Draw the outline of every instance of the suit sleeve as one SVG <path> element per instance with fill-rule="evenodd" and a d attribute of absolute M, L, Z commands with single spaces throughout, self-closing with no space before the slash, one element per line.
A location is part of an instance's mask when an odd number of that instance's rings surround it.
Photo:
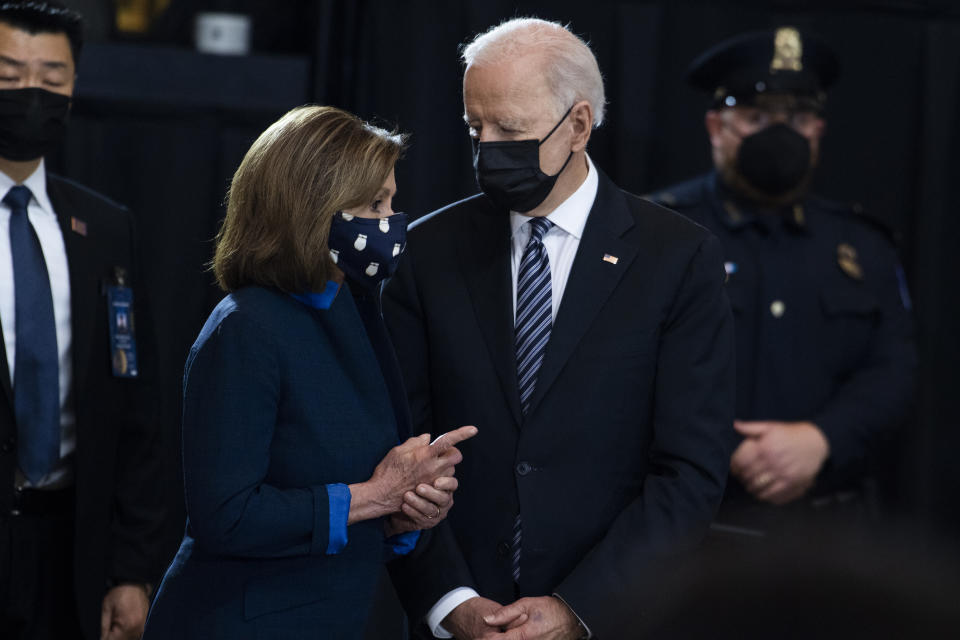
<path fill-rule="evenodd" d="M 145 288 L 138 268 L 132 217 L 124 211 L 131 250 L 131 274 L 133 284 L 139 375 L 138 379 L 118 381 L 129 386 L 130 393 L 125 396 L 124 418 L 118 437 L 111 532 L 112 538 L 109 578 L 116 582 L 156 583 L 161 575 L 166 560 L 159 551 L 165 513 L 161 482 L 157 480 L 162 476 L 159 413 L 156 389 L 157 377 L 157 353 Z"/>
<path fill-rule="evenodd" d="M 643 595 L 655 593 L 658 572 L 671 557 L 692 547 L 705 532 L 722 498 L 732 442 L 730 435 L 734 413 L 734 337 L 731 312 L 723 285 L 724 272 L 718 240 L 711 236 L 703 241 L 689 262 L 675 298 L 662 325 L 657 363 L 650 468 L 640 494 L 618 515 L 607 532 L 555 590 L 599 639 L 624 637 L 652 603 Z"/>
<path fill-rule="evenodd" d="M 184 377 L 183 454 L 186 501 L 190 527 L 199 547 L 217 555 L 269 558 L 326 553 L 328 548 L 330 508 L 327 487 L 279 488 L 266 483 L 281 383 L 276 347 L 269 333 L 236 311 L 225 318 L 191 354 Z"/>
<path fill-rule="evenodd" d="M 385 288 L 383 300 L 384 314 L 401 367 L 411 412 L 413 433 L 434 433 L 430 400 L 429 353 L 425 324 L 414 274 L 412 252 L 406 252 L 396 274 Z M 431 607 L 452 589 L 462 586 L 474 587 L 474 583 L 462 553 L 448 524 L 444 522 L 423 534 L 411 553 L 390 563 L 389 570 L 399 598 L 412 620 L 422 621 Z"/>
<path fill-rule="evenodd" d="M 893 247 L 888 245 L 882 248 L 882 258 L 875 274 L 867 274 L 878 279 L 878 294 L 879 310 L 872 332 L 867 356 L 857 369 L 843 382 L 825 406 L 813 419 L 830 442 L 829 472 L 843 478 L 861 472 L 866 461 L 887 436 L 906 421 L 915 390 L 916 353 L 913 341 L 912 319 L 907 308 L 908 294 Z"/>

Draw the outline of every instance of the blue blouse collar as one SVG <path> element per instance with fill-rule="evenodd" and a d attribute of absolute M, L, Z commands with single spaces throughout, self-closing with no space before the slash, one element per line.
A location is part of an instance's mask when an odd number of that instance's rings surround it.
<path fill-rule="evenodd" d="M 312 308 L 323 310 L 329 309 L 340 288 L 340 284 L 329 279 L 323 292 L 311 292 L 303 294 L 289 294 L 294 298 Z"/>

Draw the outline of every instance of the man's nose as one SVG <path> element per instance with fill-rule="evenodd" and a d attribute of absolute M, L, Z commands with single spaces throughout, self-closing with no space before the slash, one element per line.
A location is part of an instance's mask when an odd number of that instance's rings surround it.
<path fill-rule="evenodd" d="M 502 141 L 503 137 L 496 134 L 495 132 L 491 131 L 492 127 L 486 127 L 481 131 L 478 142 L 495 142 Z"/>
<path fill-rule="evenodd" d="M 792 120 L 792 116 L 791 112 L 784 110 L 778 110 L 770 113 L 770 120 L 771 124 L 775 123 L 779 123 L 790 124 Z"/>

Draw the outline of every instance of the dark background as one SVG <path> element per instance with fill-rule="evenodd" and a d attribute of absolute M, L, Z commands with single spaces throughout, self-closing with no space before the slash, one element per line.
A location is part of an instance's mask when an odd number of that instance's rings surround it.
<path fill-rule="evenodd" d="M 50 166 L 130 206 L 135 215 L 146 268 L 143 295 L 149 295 L 161 348 L 158 365 L 168 473 L 157 481 L 167 486 L 172 512 L 168 534 L 171 554 L 181 534 L 183 513 L 179 459 L 179 396 L 184 357 L 219 295 L 206 268 L 231 175 L 254 137 L 287 109 L 308 102 L 332 104 L 412 135 L 412 146 L 397 170 L 399 192 L 394 208 L 417 216 L 476 191 L 462 116 L 458 47 L 478 32 L 509 17 L 531 15 L 561 21 L 592 44 L 607 83 L 608 119 L 591 140 L 591 156 L 622 188 L 642 194 L 709 169 L 708 142 L 702 125 L 707 98 L 683 84 L 684 70 L 693 57 L 719 40 L 746 30 L 789 24 L 817 33 L 837 50 L 844 69 L 828 103 L 828 132 L 815 190 L 827 198 L 858 203 L 896 234 L 914 297 L 921 365 L 918 406 L 886 476 L 890 520 L 905 522 L 928 535 L 955 539 L 960 530 L 960 478 L 953 466 L 960 448 L 960 423 L 954 415 L 960 348 L 957 338 L 960 221 L 957 214 L 960 171 L 960 6 L 948 1 L 610 2 L 551 2 L 347 0 L 174 0 L 143 35 L 118 34 L 112 23 L 113 2 L 79 0 L 66 3 L 88 14 L 90 42 L 83 55 L 68 141 Z M 241 57 L 205 56 L 192 51 L 193 15 L 200 9 L 237 9 L 253 17 L 253 54 Z"/>

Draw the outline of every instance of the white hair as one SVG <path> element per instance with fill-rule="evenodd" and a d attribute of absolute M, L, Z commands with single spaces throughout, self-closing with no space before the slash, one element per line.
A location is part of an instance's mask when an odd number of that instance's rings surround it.
<path fill-rule="evenodd" d="M 530 53 L 541 55 L 544 60 L 544 76 L 548 86 L 555 98 L 558 117 L 578 101 L 587 100 L 593 109 L 594 127 L 599 127 L 604 119 L 606 101 L 603 80 L 596 59 L 587 43 L 559 23 L 535 18 L 514 18 L 498 25 L 477 36 L 463 48 L 462 58 L 466 66 L 496 64 Z"/>

